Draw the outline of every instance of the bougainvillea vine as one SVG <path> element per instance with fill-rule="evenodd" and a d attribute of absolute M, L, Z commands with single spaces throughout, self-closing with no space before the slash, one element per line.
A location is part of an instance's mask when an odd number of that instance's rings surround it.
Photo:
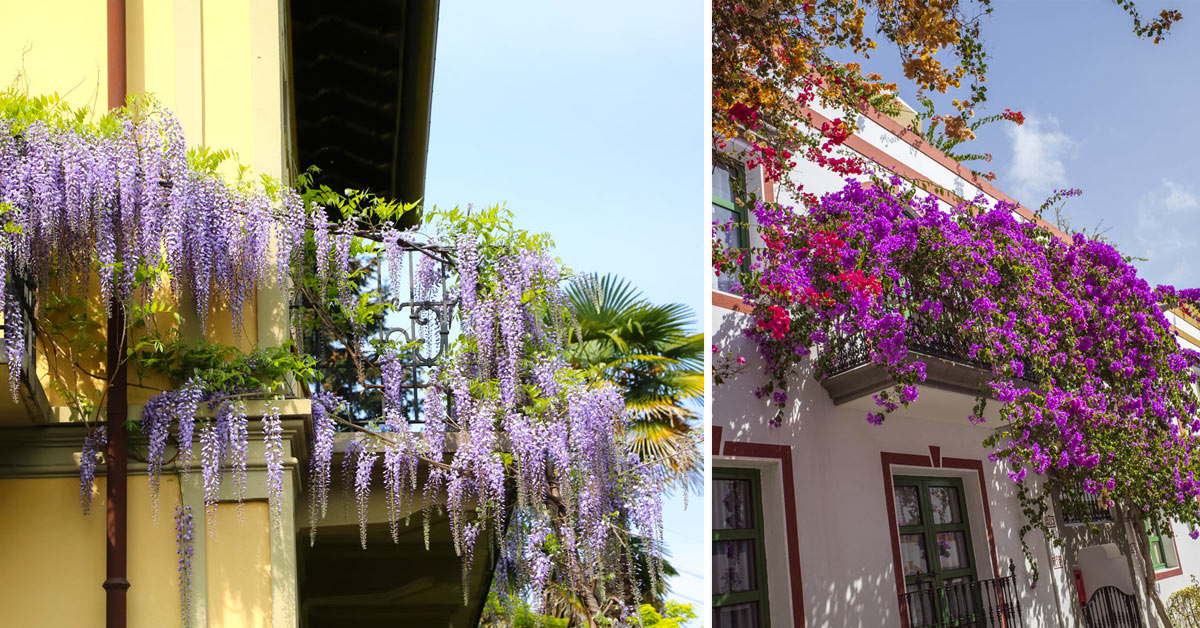
<path fill-rule="evenodd" d="M 1000 429 L 986 441 L 1017 484 L 1036 473 L 1045 490 L 1020 492 L 1032 512 L 1044 512 L 1053 490 L 1081 490 L 1123 507 L 1132 506 L 1155 526 L 1172 519 L 1197 527 L 1200 463 L 1195 454 L 1200 432 L 1194 387 L 1200 354 L 1181 346 L 1163 311 L 1200 298 L 1200 291 L 1150 286 L 1111 244 L 1077 234 L 1067 240 L 1035 222 L 1018 219 L 1010 205 L 975 202 L 945 211 L 934 197 L 916 198 L 893 181 L 850 182 L 803 213 L 779 204 L 757 203 L 753 209 L 764 243 L 739 283 L 754 314 L 744 333 L 756 343 L 768 381 L 757 393 L 776 404 L 775 424 L 786 418 L 789 387 L 800 365 L 812 359 L 818 379 L 837 373 L 848 352 L 866 350 L 867 360 L 890 375 L 894 386 L 875 395 L 878 410 L 866 418 L 873 423 L 918 399 L 933 341 L 950 339 L 962 354 L 956 359 L 986 372 L 969 421 L 984 422 L 987 403 L 999 404 Z M 727 252 L 715 259 L 720 271 L 737 272 Z M 1028 527 L 1043 527 L 1040 516 Z"/>

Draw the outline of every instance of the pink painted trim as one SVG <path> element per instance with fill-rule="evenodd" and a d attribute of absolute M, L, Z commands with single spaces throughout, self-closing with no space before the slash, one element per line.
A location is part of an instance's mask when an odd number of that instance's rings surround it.
<path fill-rule="evenodd" d="M 714 290 L 712 293 L 712 305 L 734 311 L 747 314 L 752 313 L 752 307 L 742 299 L 736 296 Z"/>

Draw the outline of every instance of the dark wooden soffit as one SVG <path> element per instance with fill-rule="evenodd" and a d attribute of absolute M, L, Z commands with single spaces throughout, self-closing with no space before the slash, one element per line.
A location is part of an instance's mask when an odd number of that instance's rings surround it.
<path fill-rule="evenodd" d="M 290 50 L 294 98 L 296 167 L 302 171 L 313 164 L 323 170 L 316 180 L 336 190 L 364 189 L 405 203 L 423 199 L 433 83 L 439 3 L 435 0 L 367 0 L 349 3 L 332 3 L 325 0 L 292 0 L 290 8 Z"/>

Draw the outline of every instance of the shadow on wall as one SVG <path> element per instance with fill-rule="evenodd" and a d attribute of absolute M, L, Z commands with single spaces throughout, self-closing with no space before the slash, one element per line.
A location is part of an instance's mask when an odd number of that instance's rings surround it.
<path fill-rule="evenodd" d="M 1071 584 L 1065 580 L 1070 574 L 1063 569 L 1054 569 L 1045 535 L 1036 529 L 1026 532 L 1025 541 L 1037 564 L 1039 579 L 1035 584 L 1032 570 L 1023 556 L 1021 530 L 1027 520 L 1021 506 L 1016 485 L 1008 476 L 1006 466 L 1000 462 L 990 463 L 984 458 L 985 481 L 991 506 L 992 527 L 1001 575 L 1008 575 L 1009 559 L 1014 562 L 1016 569 L 1016 582 L 1025 626 L 1042 626 L 1051 627 L 1060 625 L 1061 606 L 1070 602 L 1067 586 Z M 1024 482 L 1028 490 L 1040 490 L 1036 484 L 1028 478 Z M 1069 611 L 1067 611 L 1067 625 L 1071 625 Z"/>
<path fill-rule="evenodd" d="M 878 570 L 859 567 L 847 569 L 843 565 L 842 572 L 837 581 L 818 582 L 805 582 L 805 592 L 808 604 L 806 612 L 809 618 L 817 620 L 808 625 L 853 628 L 864 625 L 860 618 L 871 617 L 880 617 L 880 626 L 900 626 L 899 604 L 893 579 Z"/>
<path fill-rule="evenodd" d="M 769 426 L 776 409 L 769 399 L 756 397 L 754 391 L 767 382 L 756 344 L 742 332 L 751 319 L 743 314 L 721 312 L 712 341 L 722 356 L 744 356 L 747 364 L 735 375 L 730 375 L 713 392 L 713 424 L 723 428 L 722 441 L 794 444 L 800 555 L 807 618 L 812 626 L 901 625 L 893 562 L 889 554 L 865 561 L 861 547 L 830 547 L 831 539 L 844 539 L 850 532 L 880 535 L 893 534 L 886 521 L 849 521 L 839 518 L 837 508 L 847 506 L 862 512 L 862 499 L 882 504 L 883 488 L 879 474 L 880 450 L 924 455 L 926 445 L 959 443 L 941 454 L 945 456 L 982 460 L 999 576 L 1008 576 L 1009 558 L 1016 564 L 1017 587 L 1026 626 L 1059 626 L 1059 606 L 1054 590 L 1064 591 L 1062 569 L 1051 574 L 1052 565 L 1042 533 L 1031 530 L 1025 537 L 1040 569 L 1040 582 L 1033 588 L 1031 570 L 1023 558 L 1020 530 L 1026 522 L 1015 487 L 1003 463 L 988 461 L 988 450 L 981 445 L 991 430 L 960 422 L 926 422 L 931 418 L 914 416 L 902 422 L 890 421 L 881 426 L 869 426 L 859 408 L 836 409 L 813 375 L 811 361 L 800 366 L 789 380 L 789 401 L 779 427 Z M 803 480 L 807 474 L 818 474 L 829 490 L 819 489 Z M 854 443 L 841 442 L 837 447 L 820 445 L 821 439 L 854 438 Z M 819 446 L 802 447 L 804 440 L 815 440 Z M 870 467 L 870 471 L 852 472 L 859 465 Z M 841 469 L 849 474 L 831 474 L 831 469 Z M 991 565 L 980 577 L 991 577 Z M 979 541 L 986 544 L 986 534 L 980 534 Z M 850 504 L 846 495 L 856 495 Z"/>
<path fill-rule="evenodd" d="M 718 328 L 713 334 L 712 343 L 721 353 L 744 357 L 747 363 L 738 374 L 728 378 L 719 386 L 713 388 L 713 423 L 724 427 L 723 440 L 736 440 L 751 441 L 761 440 L 761 434 L 770 430 L 770 442 L 797 442 L 803 430 L 802 419 L 811 416 L 829 415 L 834 409 L 827 395 L 813 377 L 811 361 L 802 365 L 789 380 L 788 401 L 780 427 L 770 427 L 770 420 L 775 416 L 776 408 L 768 393 L 759 399 L 754 392 L 769 382 L 764 372 L 763 362 L 754 341 L 744 335 L 743 330 L 751 319 L 744 314 L 730 313 L 723 317 Z"/>

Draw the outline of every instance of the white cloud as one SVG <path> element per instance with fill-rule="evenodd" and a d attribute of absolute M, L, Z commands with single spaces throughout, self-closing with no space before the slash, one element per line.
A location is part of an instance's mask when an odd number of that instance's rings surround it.
<path fill-rule="evenodd" d="M 1169 179 L 1164 178 L 1159 186 L 1145 193 L 1137 202 L 1135 236 L 1141 255 L 1149 259 L 1144 265 L 1144 276 L 1153 283 L 1162 282 L 1184 287 L 1190 287 L 1197 282 L 1188 260 L 1194 248 L 1194 235 L 1186 230 L 1200 213 L 1200 197 L 1189 187 Z"/>
<path fill-rule="evenodd" d="M 1008 172 L 1008 180 L 1017 199 L 1027 206 L 1037 207 L 1055 190 L 1068 187 L 1066 166 L 1063 159 L 1075 153 L 1076 145 L 1071 138 L 1060 130 L 1057 120 L 1049 116 L 1043 117 L 1030 114 L 1023 125 L 1005 125 L 1012 149 L 1012 159 Z"/>
<path fill-rule="evenodd" d="M 1162 207 L 1175 212 L 1190 210 L 1200 207 L 1200 201 L 1198 201 L 1197 196 L 1189 190 L 1169 179 L 1163 179 L 1163 187 L 1159 194 Z"/>

